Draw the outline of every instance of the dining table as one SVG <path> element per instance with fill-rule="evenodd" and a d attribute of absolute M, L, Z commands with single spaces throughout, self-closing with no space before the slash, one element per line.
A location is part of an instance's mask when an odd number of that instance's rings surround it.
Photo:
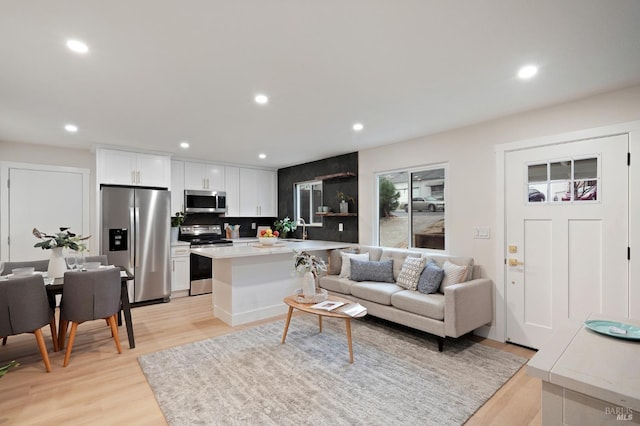
<path fill-rule="evenodd" d="M 121 266 L 115 266 L 120 269 L 121 283 L 121 309 L 118 318 L 118 325 L 122 325 L 122 315 L 123 313 L 126 327 L 130 350 L 135 348 L 135 343 L 133 325 L 131 315 L 131 306 L 128 294 L 128 286 L 127 282 L 134 279 L 134 275 L 130 273 L 127 269 Z M 62 295 L 64 286 L 64 280 L 63 276 L 58 278 L 54 278 L 52 282 L 45 280 L 48 300 L 51 307 L 55 310 L 56 304 L 56 295 Z"/>

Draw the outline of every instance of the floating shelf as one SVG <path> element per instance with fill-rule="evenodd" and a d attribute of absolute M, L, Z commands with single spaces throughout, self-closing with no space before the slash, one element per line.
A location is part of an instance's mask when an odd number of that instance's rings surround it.
<path fill-rule="evenodd" d="M 357 213 L 349 213 L 329 212 L 316 212 L 317 217 L 318 216 L 337 217 L 353 217 L 357 216 Z"/>
<path fill-rule="evenodd" d="M 315 179 L 318 180 L 326 180 L 344 178 L 355 177 L 356 175 L 355 173 L 351 172 L 341 172 L 343 173 L 338 173 L 320 176 L 316 176 Z"/>

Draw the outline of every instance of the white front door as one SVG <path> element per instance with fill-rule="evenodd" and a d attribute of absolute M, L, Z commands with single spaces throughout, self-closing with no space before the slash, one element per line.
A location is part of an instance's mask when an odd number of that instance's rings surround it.
<path fill-rule="evenodd" d="M 505 288 L 507 306 L 506 333 L 507 341 L 539 349 L 553 331 L 567 319 L 582 320 L 591 312 L 607 314 L 619 317 L 629 317 L 629 263 L 628 259 L 629 229 L 628 134 L 507 152 L 505 156 L 506 261 Z"/>

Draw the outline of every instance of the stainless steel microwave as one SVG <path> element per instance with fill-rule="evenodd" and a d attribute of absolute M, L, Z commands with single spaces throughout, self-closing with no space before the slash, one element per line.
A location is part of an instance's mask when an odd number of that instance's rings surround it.
<path fill-rule="evenodd" d="M 221 191 L 184 190 L 184 200 L 185 212 L 190 213 L 225 213 L 227 209 L 226 204 L 226 193 Z"/>

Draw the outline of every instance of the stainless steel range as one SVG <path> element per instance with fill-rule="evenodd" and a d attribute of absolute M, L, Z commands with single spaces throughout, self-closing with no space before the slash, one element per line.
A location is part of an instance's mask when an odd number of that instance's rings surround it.
<path fill-rule="evenodd" d="M 179 236 L 179 240 L 189 242 L 191 248 L 201 248 L 212 247 L 233 246 L 232 242 L 228 240 L 222 239 L 222 230 L 221 225 L 187 225 L 180 227 Z M 200 255 L 190 254 L 190 296 L 198 295 L 212 292 L 212 281 L 213 271 L 211 259 Z"/>

